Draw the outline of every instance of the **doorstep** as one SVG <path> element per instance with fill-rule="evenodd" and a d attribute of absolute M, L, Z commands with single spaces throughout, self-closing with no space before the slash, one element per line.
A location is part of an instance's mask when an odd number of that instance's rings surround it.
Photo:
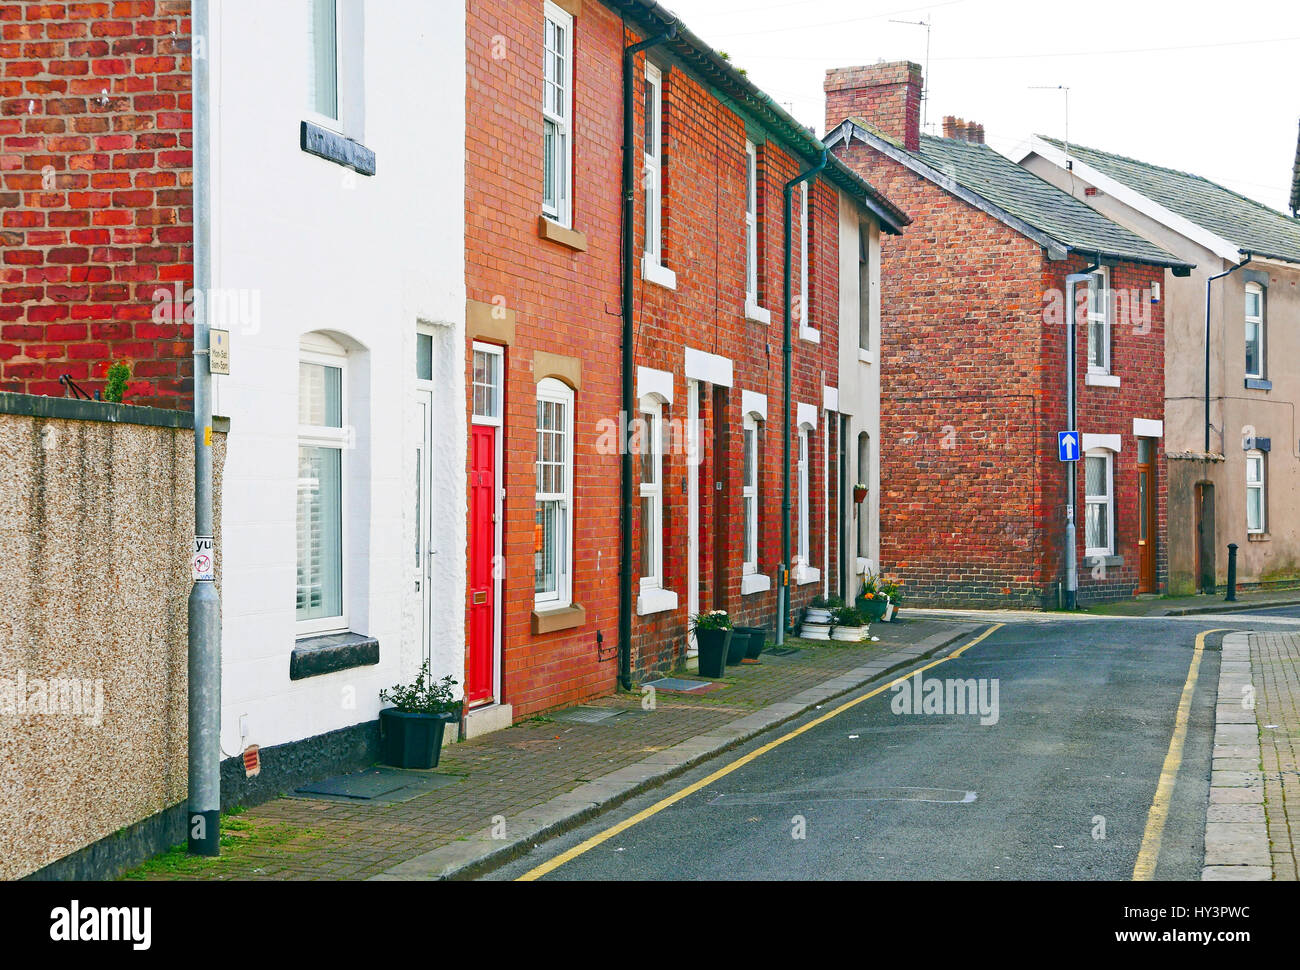
<path fill-rule="evenodd" d="M 495 704 L 470 710 L 464 715 L 462 729 L 462 740 L 467 740 L 511 727 L 513 723 L 513 707 L 509 704 Z"/>

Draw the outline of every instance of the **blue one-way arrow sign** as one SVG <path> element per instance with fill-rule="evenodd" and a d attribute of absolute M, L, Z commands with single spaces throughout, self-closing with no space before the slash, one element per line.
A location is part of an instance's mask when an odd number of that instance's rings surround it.
<path fill-rule="evenodd" d="M 1058 432 L 1058 452 L 1059 460 L 1063 462 L 1077 462 L 1079 458 L 1079 435 L 1074 431 Z"/>

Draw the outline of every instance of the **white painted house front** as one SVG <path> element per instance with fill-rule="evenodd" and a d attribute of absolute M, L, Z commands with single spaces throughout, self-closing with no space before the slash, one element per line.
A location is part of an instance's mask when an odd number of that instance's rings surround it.
<path fill-rule="evenodd" d="M 426 657 L 434 674 L 463 680 L 466 543 L 464 317 L 465 4 L 404 0 L 213 0 L 213 293 L 245 297 L 231 328 L 231 375 L 217 378 L 216 412 L 233 421 L 222 487 L 224 513 L 219 578 L 223 606 L 222 759 L 258 744 L 266 769 L 274 768 L 274 748 L 342 731 L 354 746 L 378 718 L 380 688 L 411 680 Z"/>

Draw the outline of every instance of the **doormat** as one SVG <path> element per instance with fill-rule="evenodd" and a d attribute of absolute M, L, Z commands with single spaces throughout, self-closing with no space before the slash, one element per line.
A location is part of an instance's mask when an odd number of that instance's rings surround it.
<path fill-rule="evenodd" d="M 465 776 L 437 773 L 430 771 L 406 770 L 380 766 L 311 783 L 297 788 L 293 795 L 304 798 L 354 803 L 361 802 L 388 804 L 405 802 L 426 793 L 462 780 Z"/>
<path fill-rule="evenodd" d="M 781 657 L 786 657 L 796 655 L 802 652 L 801 648 L 775 647 L 770 647 L 765 650 L 763 654 L 767 655 Z"/>
<path fill-rule="evenodd" d="M 627 709 L 612 707 L 587 707 L 579 706 L 550 715 L 551 719 L 556 722 L 582 724 L 611 724 L 632 716 L 642 713 L 639 709 Z"/>
<path fill-rule="evenodd" d="M 723 685 L 708 682 L 668 677 L 642 684 L 642 687 L 649 687 L 658 692 L 694 695 L 699 695 L 721 689 Z"/>

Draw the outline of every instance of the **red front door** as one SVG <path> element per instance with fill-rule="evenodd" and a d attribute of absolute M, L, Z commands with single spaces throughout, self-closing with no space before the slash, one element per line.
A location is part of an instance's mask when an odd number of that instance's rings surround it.
<path fill-rule="evenodd" d="M 470 523 L 468 642 L 465 693 L 469 705 L 492 702 L 494 689 L 496 624 L 494 564 L 496 556 L 497 427 L 477 425 L 472 427 L 469 485 Z"/>

